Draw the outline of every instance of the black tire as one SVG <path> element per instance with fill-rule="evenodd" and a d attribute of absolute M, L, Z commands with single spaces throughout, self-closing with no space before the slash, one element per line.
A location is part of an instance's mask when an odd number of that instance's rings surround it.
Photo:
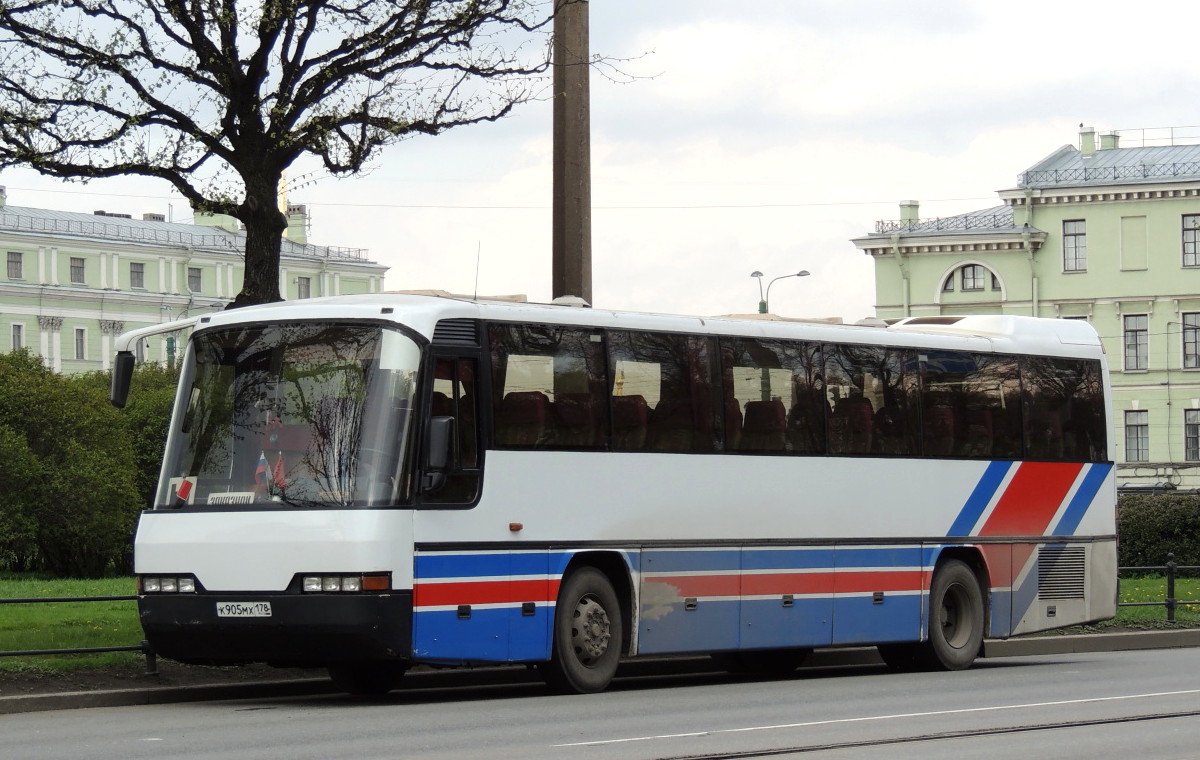
<path fill-rule="evenodd" d="M 341 691 L 358 696 L 379 696 L 389 692 L 398 686 L 408 666 L 392 663 L 357 664 L 328 666 L 328 673 L 335 686 Z"/>
<path fill-rule="evenodd" d="M 903 643 L 899 644 L 882 644 L 877 646 L 879 655 L 888 668 L 897 672 L 910 672 L 922 669 L 922 645 L 914 643 Z"/>
<path fill-rule="evenodd" d="M 622 648 L 624 625 L 619 600 L 609 579 L 600 571 L 591 567 L 583 567 L 571 573 L 562 584 L 557 598 L 552 633 L 552 658 L 540 666 L 543 677 L 553 689 L 566 693 L 594 693 L 604 690 L 615 676 Z"/>
<path fill-rule="evenodd" d="M 985 616 L 983 595 L 978 578 L 968 565 L 958 560 L 949 560 L 936 569 L 931 587 L 930 596 L 929 636 L 921 651 L 922 665 L 931 670 L 961 670 L 969 668 L 976 658 L 982 646 Z"/>
<path fill-rule="evenodd" d="M 807 648 L 793 648 L 789 649 L 753 650 L 717 653 L 712 656 L 718 664 L 729 672 L 763 676 L 785 676 L 793 672 L 805 662 L 812 650 Z"/>

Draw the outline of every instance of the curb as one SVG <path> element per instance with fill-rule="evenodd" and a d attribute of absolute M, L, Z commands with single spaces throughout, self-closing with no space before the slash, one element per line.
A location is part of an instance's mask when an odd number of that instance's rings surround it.
<path fill-rule="evenodd" d="M 327 678 L 305 678 L 247 683 L 86 691 L 0 697 L 0 715 L 42 711 L 180 703 L 205 701 L 300 697 L 339 693 Z M 983 657 L 993 658 L 1195 647 L 1200 647 L 1200 628 L 1160 631 L 1139 631 L 1104 634 L 1048 635 L 985 641 Z M 487 685 L 501 683 L 517 684 L 537 680 L 535 675 L 522 666 L 471 669 L 418 671 L 405 676 L 407 690 Z M 666 674 L 719 672 L 724 670 L 707 657 L 634 659 L 623 666 L 621 677 L 641 677 Z M 875 647 L 856 648 L 816 650 L 806 663 L 805 668 L 882 665 Z"/>

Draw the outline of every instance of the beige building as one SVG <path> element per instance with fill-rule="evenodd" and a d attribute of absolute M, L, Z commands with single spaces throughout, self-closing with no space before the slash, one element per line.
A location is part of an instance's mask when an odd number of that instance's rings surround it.
<path fill-rule="evenodd" d="M 87 214 L 10 205 L 4 187 L 0 186 L 0 253 L 7 268 L 0 274 L 0 352 L 26 347 L 43 357 L 56 371 L 75 372 L 107 369 L 112 361 L 112 339 L 126 330 L 224 308 L 242 288 L 245 236 L 231 217 L 197 217 L 196 223 L 174 223 L 155 213 L 139 217 L 102 211 Z M 307 241 L 309 218 L 305 205 L 288 206 L 290 225 L 281 250 L 280 293 L 287 299 L 382 291 L 386 267 L 368 259 L 366 250 L 314 245 Z M 148 345 L 146 359 L 167 361 L 174 342 L 160 336 Z"/>
<path fill-rule="evenodd" d="M 1125 487 L 1200 488 L 1200 128 L 1101 133 L 1083 127 L 1077 145 L 1064 145 L 1018 175 L 1016 186 L 998 192 L 998 205 L 950 218 L 922 219 L 917 200 L 902 204 L 900 220 L 879 222 L 874 231 L 852 241 L 875 262 L 876 308 L 878 318 L 998 313 L 1087 320 L 1100 332 L 1109 359 L 1113 392 L 1112 437 L 1116 443 L 1118 480 Z"/>

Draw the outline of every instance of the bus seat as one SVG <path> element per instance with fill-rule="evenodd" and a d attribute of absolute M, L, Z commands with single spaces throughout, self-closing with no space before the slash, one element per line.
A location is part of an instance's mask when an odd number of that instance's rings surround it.
<path fill-rule="evenodd" d="M 953 408 L 942 404 L 926 407 L 923 417 L 924 430 L 923 434 L 925 443 L 924 450 L 925 455 L 944 456 L 955 454 L 955 416 Z"/>
<path fill-rule="evenodd" d="M 442 416 L 453 416 L 453 408 L 450 399 L 445 393 L 435 390 L 432 394 L 431 412 L 431 416 L 435 417 Z"/>
<path fill-rule="evenodd" d="M 725 402 L 725 415 L 724 419 L 725 431 L 725 450 L 729 451 L 738 450 L 740 446 L 740 441 L 743 423 L 743 417 L 740 404 L 736 398 L 728 398 Z"/>
<path fill-rule="evenodd" d="M 511 392 L 504 396 L 496 421 L 496 443 L 500 445 L 524 447 L 532 447 L 543 443 L 550 410 L 550 403 L 547 396 L 539 391 L 525 391 L 523 392 Z"/>
<path fill-rule="evenodd" d="M 644 449 L 647 431 L 648 406 L 644 397 L 640 395 L 611 397 L 612 407 L 612 427 L 613 449 L 627 451 Z"/>
<path fill-rule="evenodd" d="M 966 456 L 991 456 L 993 447 L 993 423 L 991 410 L 983 408 L 975 408 L 966 410 L 964 441 L 961 453 Z"/>
<path fill-rule="evenodd" d="M 838 399 L 831 422 L 832 450 L 836 453 L 870 453 L 872 449 L 874 430 L 874 411 L 870 400 L 860 395 Z"/>
<path fill-rule="evenodd" d="M 555 440 L 557 445 L 565 447 L 583 447 L 592 448 L 600 445 L 602 427 L 599 423 L 597 404 L 589 393 L 557 393 L 553 407 L 556 430 Z"/>
<path fill-rule="evenodd" d="M 746 451 L 784 451 L 786 435 L 786 411 L 782 401 L 778 399 L 764 401 L 760 400 L 746 402 L 745 417 L 739 449 Z"/>
<path fill-rule="evenodd" d="M 692 451 L 695 432 L 691 404 L 677 399 L 660 399 L 659 404 L 652 410 L 647 426 L 646 444 L 649 449 L 656 451 Z"/>

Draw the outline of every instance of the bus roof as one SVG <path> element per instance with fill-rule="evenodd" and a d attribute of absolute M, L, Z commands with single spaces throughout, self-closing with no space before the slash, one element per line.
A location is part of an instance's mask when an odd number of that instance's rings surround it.
<path fill-rule="evenodd" d="M 297 320 L 380 319 L 402 324 L 432 340 L 437 322 L 450 319 L 467 319 L 621 329 L 632 329 L 714 335 L 887 345 L 1010 353 L 1027 353 L 1094 358 L 1102 352 L 1101 342 L 1091 325 L 1083 321 L 1000 315 L 922 317 L 906 319 L 886 327 L 738 317 L 705 317 L 646 313 L 433 294 L 377 293 L 326 297 L 260 305 L 224 311 L 200 319 L 197 330 L 244 323 L 272 323 Z"/>

